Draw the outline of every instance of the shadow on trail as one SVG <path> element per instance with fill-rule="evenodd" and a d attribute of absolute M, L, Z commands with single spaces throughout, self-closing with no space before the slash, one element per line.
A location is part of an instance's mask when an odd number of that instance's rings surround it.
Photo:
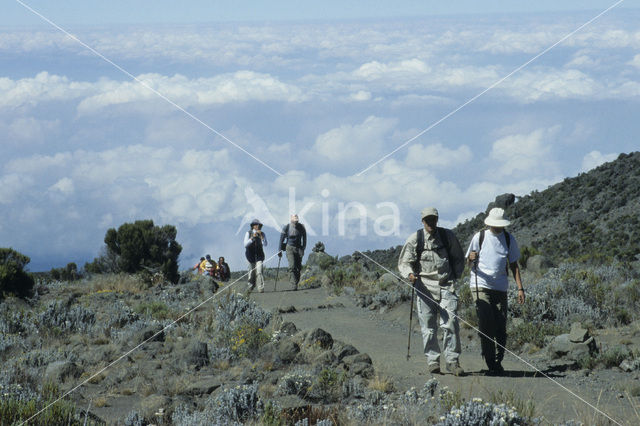
<path fill-rule="evenodd" d="M 559 374 L 561 371 L 554 367 L 543 371 L 506 370 L 502 374 L 496 375 L 488 375 L 488 370 L 474 371 L 469 371 L 464 375 L 471 376 L 491 377 L 510 378 L 561 378 L 566 376 L 563 374 Z"/>

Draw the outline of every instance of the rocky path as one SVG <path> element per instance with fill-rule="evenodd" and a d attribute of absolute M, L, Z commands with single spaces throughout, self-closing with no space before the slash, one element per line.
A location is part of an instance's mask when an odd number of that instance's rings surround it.
<path fill-rule="evenodd" d="M 544 369 L 551 379 L 536 373 L 535 369 L 509 354 L 503 363 L 507 373 L 507 377 L 486 377 L 482 372 L 484 365 L 481 359 L 478 339 L 474 330 L 463 330 L 461 364 L 467 373 L 463 378 L 450 375 L 436 375 L 438 381 L 467 400 L 477 396 L 487 400 L 498 392 L 514 396 L 523 403 L 530 401 L 534 404 L 536 416 L 542 417 L 545 423 L 555 424 L 573 419 L 589 424 L 640 424 L 640 417 L 636 412 L 637 398 L 632 398 L 624 391 L 640 381 L 638 377 L 620 371 L 606 370 L 570 372 L 553 371 L 544 354 L 532 355 L 531 363 Z M 404 391 L 413 386 L 420 389 L 431 376 L 426 371 L 426 362 L 421 352 L 422 341 L 415 315 L 411 344 L 410 358 L 407 359 L 407 332 L 409 307 L 407 303 L 385 312 L 371 311 L 356 306 L 352 297 L 347 295 L 336 296 L 329 294 L 322 288 L 285 292 L 286 284 L 280 281 L 277 292 L 273 292 L 274 282 L 268 280 L 264 293 L 251 292 L 251 298 L 265 309 L 280 309 L 287 311 L 294 307 L 296 312 L 283 313 L 284 320 L 294 322 L 298 328 L 308 330 L 321 327 L 336 339 L 349 343 L 372 357 L 377 374 L 393 379 L 398 391 Z M 594 407 L 604 412 L 606 416 L 598 413 Z"/>

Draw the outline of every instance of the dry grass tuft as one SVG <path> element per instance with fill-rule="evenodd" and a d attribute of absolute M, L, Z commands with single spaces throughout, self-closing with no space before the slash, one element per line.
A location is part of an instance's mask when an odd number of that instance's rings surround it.
<path fill-rule="evenodd" d="M 96 293 L 105 293 L 110 292 L 125 293 L 125 292 L 137 294 L 146 291 L 149 287 L 148 283 L 143 280 L 141 276 L 121 273 L 119 274 L 104 274 L 96 275 L 89 281 L 88 285 Z"/>
<path fill-rule="evenodd" d="M 395 391 L 395 385 L 392 379 L 386 376 L 376 374 L 374 378 L 369 381 L 368 386 L 370 389 L 380 391 L 385 393 L 389 393 Z"/>
<path fill-rule="evenodd" d="M 100 408 L 109 406 L 108 405 L 108 401 L 107 397 L 101 396 L 103 397 L 99 397 L 93 400 L 93 406 Z"/>

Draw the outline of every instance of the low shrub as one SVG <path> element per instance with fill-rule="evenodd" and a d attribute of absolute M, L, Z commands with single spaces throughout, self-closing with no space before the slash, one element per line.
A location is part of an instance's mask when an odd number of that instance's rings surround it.
<path fill-rule="evenodd" d="M 214 315 L 215 321 L 215 339 L 212 352 L 217 355 L 228 356 L 232 359 L 243 357 L 256 358 L 262 347 L 271 340 L 271 336 L 265 330 L 272 317 L 271 313 L 263 310 L 247 298 L 231 292 L 221 299 Z"/>
<path fill-rule="evenodd" d="M 174 412 L 172 418 L 173 425 L 180 426 L 223 424 L 236 424 L 236 422 L 244 423 L 250 420 L 256 419 L 263 414 L 264 406 L 257 393 L 257 384 L 252 385 L 244 385 L 223 389 L 215 398 L 211 397 L 207 400 L 205 407 L 202 411 L 190 411 L 186 406 L 182 405 L 178 406 Z"/>
<path fill-rule="evenodd" d="M 526 425 L 534 423 L 519 415 L 515 409 L 502 404 L 497 405 L 489 402 L 484 402 L 478 398 L 474 398 L 474 400 L 463 404 L 458 407 L 453 409 L 445 415 L 441 417 L 437 425 L 442 426 L 477 425 Z"/>
<path fill-rule="evenodd" d="M 140 304 L 135 307 L 134 311 L 139 314 L 147 316 L 159 321 L 168 319 L 172 319 L 173 315 L 169 308 L 165 303 L 157 301 L 150 302 L 145 302 Z"/>
<path fill-rule="evenodd" d="M 568 330 L 552 323 L 542 322 L 528 322 L 524 321 L 516 324 L 510 323 L 509 322 L 507 336 L 508 334 L 507 347 L 511 350 L 519 350 L 526 342 L 538 348 L 544 347 L 545 341 L 545 336 L 556 336 L 566 332 Z"/>
<path fill-rule="evenodd" d="M 92 328 L 96 321 L 94 312 L 82 306 L 72 306 L 69 302 L 57 301 L 49 303 L 44 311 L 39 316 L 39 323 L 55 332 L 57 331 L 68 332 L 87 332 Z"/>

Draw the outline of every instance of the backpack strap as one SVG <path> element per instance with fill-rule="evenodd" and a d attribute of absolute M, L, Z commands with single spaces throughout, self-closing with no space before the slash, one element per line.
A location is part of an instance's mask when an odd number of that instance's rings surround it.
<path fill-rule="evenodd" d="M 507 247 L 507 264 L 506 268 L 507 270 L 507 274 L 508 276 L 509 268 L 509 263 L 508 259 L 511 241 L 511 238 L 509 233 L 505 230 L 503 230 Z M 480 232 L 479 240 L 479 244 L 478 255 L 479 255 L 482 248 L 483 240 L 484 242 L 485 233 L 486 229 L 482 229 Z"/>
<path fill-rule="evenodd" d="M 424 232 L 424 228 L 420 228 L 422 229 L 417 230 L 416 237 L 417 241 L 416 242 L 416 260 L 413 266 L 414 271 L 419 275 L 421 268 L 420 263 L 421 255 L 424 250 L 425 236 Z"/>
<path fill-rule="evenodd" d="M 450 243 L 445 228 L 437 227 L 438 234 L 440 239 L 443 244 L 446 251 L 447 258 L 449 262 L 450 275 L 454 280 L 458 278 L 455 273 L 453 267 L 450 250 Z"/>

